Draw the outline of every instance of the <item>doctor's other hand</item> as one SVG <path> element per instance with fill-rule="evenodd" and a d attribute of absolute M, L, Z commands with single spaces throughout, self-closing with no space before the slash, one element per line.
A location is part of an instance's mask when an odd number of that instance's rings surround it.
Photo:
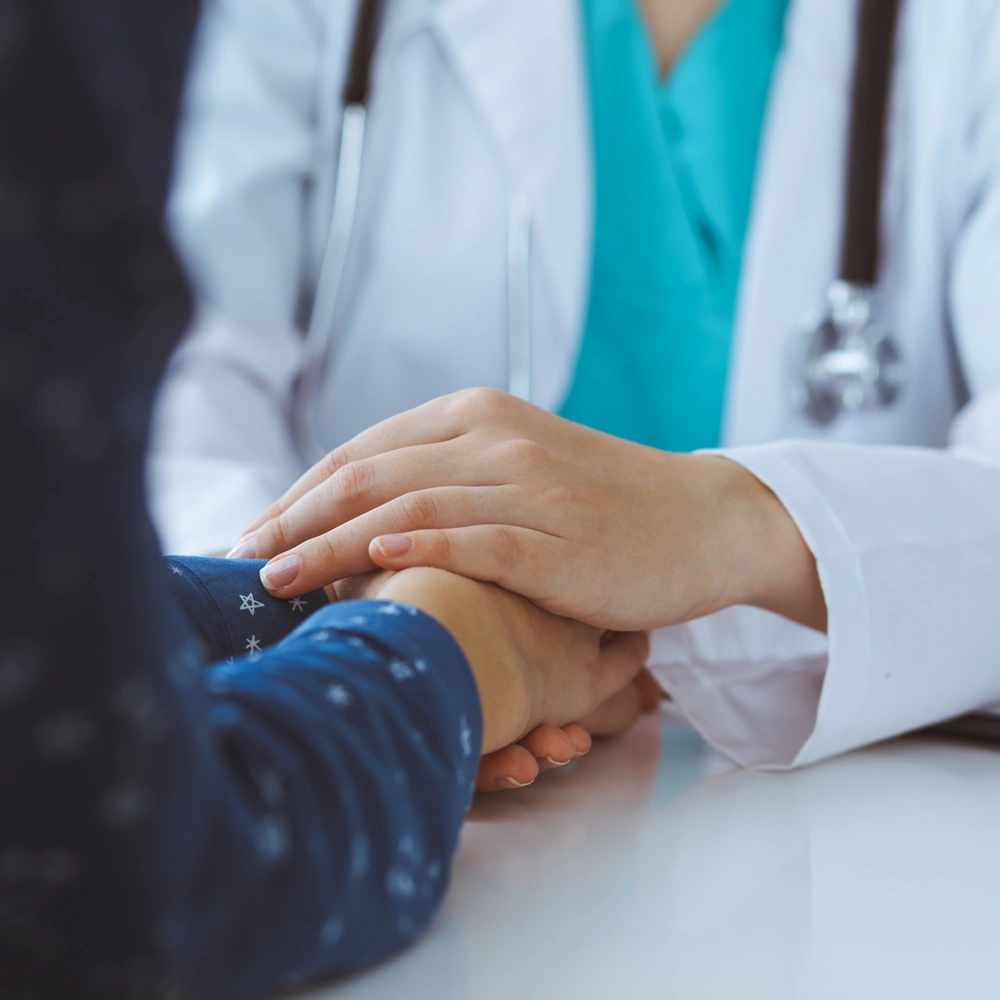
<path fill-rule="evenodd" d="M 500 391 L 477 388 L 438 399 L 376 425 L 325 456 L 250 528 L 231 554 L 271 559 L 260 577 L 273 595 L 291 597 L 342 577 L 380 567 L 434 566 L 498 585 L 528 597 L 551 612 L 615 631 L 636 631 L 685 622 L 735 604 L 756 605 L 817 629 L 826 628 L 826 609 L 815 562 L 796 525 L 776 496 L 740 464 L 717 455 L 683 455 L 659 451 L 582 427 Z"/>
<path fill-rule="evenodd" d="M 643 633 L 612 633 L 547 613 L 526 599 L 492 585 L 480 583 L 439 570 L 418 568 L 395 573 L 380 572 L 348 580 L 336 586 L 339 599 L 366 598 L 396 601 L 422 609 L 448 629 L 467 657 L 478 687 L 484 726 L 477 791 L 497 791 L 530 785 L 540 771 L 564 765 L 589 750 L 592 736 L 612 736 L 628 728 L 642 711 L 657 707 L 661 690 L 644 668 L 649 652 L 649 637 Z"/>

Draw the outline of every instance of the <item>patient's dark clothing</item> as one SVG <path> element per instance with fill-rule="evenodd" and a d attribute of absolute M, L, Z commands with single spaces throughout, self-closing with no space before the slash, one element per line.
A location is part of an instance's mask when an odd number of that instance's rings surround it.
<path fill-rule="evenodd" d="M 167 557 L 167 583 L 175 603 L 187 620 L 191 633 L 199 640 L 205 662 L 229 662 L 244 656 L 252 658 L 296 629 L 304 619 L 329 603 L 325 591 L 319 590 L 290 600 L 273 598 L 264 590 L 258 572 L 265 564 L 265 560 L 236 560 L 183 556 Z"/>
<path fill-rule="evenodd" d="M 193 631 L 178 608 L 143 505 L 143 460 L 153 393 L 167 355 L 191 312 L 187 289 L 159 226 L 186 53 L 197 10 L 193 0 L 2 0 L 0 10 L 0 520 L 4 566 L 0 596 L 0 997 L 201 997 L 219 1000 L 260 995 L 290 982 L 352 970 L 406 943 L 422 930 L 439 902 L 476 771 L 482 724 L 474 680 L 458 646 L 436 622 L 406 606 L 364 601 L 322 608 L 269 650 L 255 628 L 261 591 L 221 631 L 207 619 Z M 206 668 L 205 642 L 215 655 L 255 654 Z"/>

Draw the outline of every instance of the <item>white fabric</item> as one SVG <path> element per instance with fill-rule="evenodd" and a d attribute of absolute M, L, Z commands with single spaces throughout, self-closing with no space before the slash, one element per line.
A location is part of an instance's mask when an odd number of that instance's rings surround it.
<path fill-rule="evenodd" d="M 506 237 L 510 202 L 524 196 L 532 212 L 533 377 L 539 404 L 557 408 L 570 381 L 585 317 L 592 221 L 589 133 L 577 0 L 401 0 L 391 5 L 378 56 L 359 212 L 318 399 L 302 403 L 297 388 L 295 316 L 318 268 L 327 226 L 345 49 L 355 5 L 317 0 L 217 0 L 207 16 L 191 90 L 172 212 L 178 242 L 209 305 L 177 357 L 162 397 L 151 475 L 161 527 L 170 548 L 222 550 L 302 467 L 290 443 L 293 413 L 308 416 L 323 443 L 333 446 L 378 419 L 442 393 L 477 384 L 503 386 L 506 375 Z M 746 765 L 785 768 L 1000 700 L 1000 154 L 1000 0 L 907 0 L 901 25 L 889 128 L 881 306 L 904 351 L 911 375 L 906 393 L 893 410 L 842 418 L 825 430 L 806 423 L 792 408 L 787 369 L 790 342 L 835 275 L 840 238 L 856 0 L 794 0 L 770 104 L 746 259 L 726 418 L 726 451 L 777 492 L 816 554 L 830 617 L 829 639 L 755 609 L 738 608 L 657 634 L 653 658 L 658 674 L 689 717 L 716 745 Z"/>

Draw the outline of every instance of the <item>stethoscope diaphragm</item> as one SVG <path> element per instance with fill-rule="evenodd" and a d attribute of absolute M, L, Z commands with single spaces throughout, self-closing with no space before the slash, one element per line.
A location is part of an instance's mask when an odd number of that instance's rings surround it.
<path fill-rule="evenodd" d="M 841 413 L 856 413 L 888 407 L 897 399 L 905 383 L 905 365 L 898 345 L 890 330 L 876 318 L 874 290 L 838 280 L 829 290 L 826 308 L 818 320 L 813 319 L 805 328 L 795 378 L 801 389 L 800 408 L 812 422 L 825 427 Z"/>

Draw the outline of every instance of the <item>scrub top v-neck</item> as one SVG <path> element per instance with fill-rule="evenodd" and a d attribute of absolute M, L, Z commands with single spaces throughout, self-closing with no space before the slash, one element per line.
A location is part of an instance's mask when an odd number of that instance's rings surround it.
<path fill-rule="evenodd" d="M 636 0 L 581 0 L 589 71 L 596 203 L 590 305 L 573 383 L 561 412 L 568 418 L 635 441 L 676 452 L 718 445 L 741 268 L 761 132 L 773 68 L 781 47 L 788 0 L 726 0 L 688 46 L 666 80 L 659 80 L 656 57 Z"/>

